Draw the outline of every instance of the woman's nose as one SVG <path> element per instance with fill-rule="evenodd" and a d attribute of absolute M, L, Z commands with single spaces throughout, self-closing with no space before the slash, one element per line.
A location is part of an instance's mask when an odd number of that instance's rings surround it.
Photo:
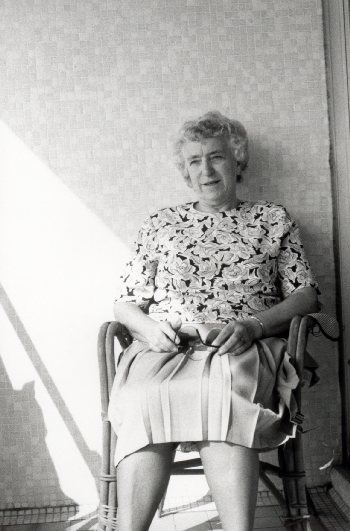
<path fill-rule="evenodd" d="M 203 174 L 207 175 L 211 175 L 213 171 L 213 167 L 210 161 L 205 159 L 203 161 L 202 168 Z"/>

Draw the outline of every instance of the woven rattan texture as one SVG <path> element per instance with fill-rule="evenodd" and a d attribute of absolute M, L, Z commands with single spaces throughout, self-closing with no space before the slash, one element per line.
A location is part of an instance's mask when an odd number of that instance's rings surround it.
<path fill-rule="evenodd" d="M 332 201 L 329 163 L 329 147 L 321 0 L 180 0 L 176 1 L 110 0 L 2 0 L 0 8 L 1 57 L 0 82 L 0 102 L 1 120 L 64 185 L 119 238 L 130 246 L 143 217 L 158 208 L 192 199 L 191 192 L 170 162 L 170 134 L 186 119 L 211 109 L 217 109 L 242 121 L 248 129 L 251 147 L 251 161 L 239 193 L 242 198 L 263 198 L 283 203 L 300 223 L 306 248 L 321 287 L 325 311 L 333 313 L 335 280 L 332 247 Z M 14 394 L 3 367 L 7 391 L 2 393 L 1 424 L 10 428 L 0 440 L 6 456 L 0 480 L 0 497 L 5 506 L 35 506 L 69 503 L 58 482 L 54 468 L 64 464 L 53 463 L 45 447 L 45 428 L 40 411 L 34 412 L 29 403 L 36 405 L 32 389 L 25 389 L 16 403 L 16 420 L 11 406 Z M 339 452 L 340 430 L 339 395 L 337 385 L 336 346 L 316 337 L 311 348 L 318 352 L 322 381 L 306 400 L 306 425 L 319 431 L 306 433 L 307 469 L 311 484 L 322 484 L 329 474 L 318 469 Z M 94 409 L 98 400 L 96 374 L 84 383 L 81 400 Z M 91 342 L 91 352 L 79 353 L 77 345 L 61 353 L 60 363 L 70 356 L 94 357 L 95 344 Z M 90 433 L 99 430 L 99 418 L 90 416 Z M 61 286 L 68 298 L 74 296 L 74 285 Z M 73 387 L 67 401 L 73 400 L 75 391 Z M 68 414 L 63 414 L 63 421 L 69 424 Z M 89 463 L 90 455 L 87 450 L 84 457 Z"/>

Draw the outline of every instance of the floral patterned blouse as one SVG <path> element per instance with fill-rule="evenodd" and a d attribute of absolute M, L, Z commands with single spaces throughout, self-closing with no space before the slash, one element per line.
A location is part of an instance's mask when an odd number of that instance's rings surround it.
<path fill-rule="evenodd" d="M 276 305 L 298 288 L 317 287 L 301 243 L 297 225 L 289 216 L 284 207 L 265 201 L 242 201 L 237 208 L 226 212 L 206 213 L 197 211 L 191 203 L 163 209 L 147 218 L 140 231 L 120 286 L 117 301 L 135 303 L 157 320 L 164 320 L 167 314 L 179 314 L 183 322 L 227 322 L 233 319 L 240 320 Z"/>

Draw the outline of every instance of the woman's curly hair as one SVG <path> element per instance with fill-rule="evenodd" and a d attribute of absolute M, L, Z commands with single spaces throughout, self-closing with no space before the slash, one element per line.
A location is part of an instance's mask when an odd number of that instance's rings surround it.
<path fill-rule="evenodd" d="M 231 149 L 235 159 L 240 165 L 242 172 L 247 166 L 249 157 L 248 148 L 248 140 L 247 133 L 243 125 L 239 121 L 230 119 L 225 116 L 218 111 L 212 111 L 207 113 L 195 120 L 188 121 L 183 124 L 178 133 L 173 140 L 173 160 L 175 165 L 187 180 L 189 178 L 185 166 L 185 161 L 183 155 L 183 145 L 188 142 L 193 141 L 199 141 L 220 136 L 226 139 Z"/>

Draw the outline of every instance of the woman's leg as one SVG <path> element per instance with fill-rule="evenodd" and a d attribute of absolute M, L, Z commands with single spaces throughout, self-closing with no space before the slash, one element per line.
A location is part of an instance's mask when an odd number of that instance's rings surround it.
<path fill-rule="evenodd" d="M 258 451 L 229 443 L 208 441 L 197 443 L 207 480 L 221 520 L 224 531 L 253 531 L 254 517 L 257 498 L 259 474 L 259 462 Z"/>
<path fill-rule="evenodd" d="M 124 458 L 117 467 L 118 527 L 118 531 L 147 531 L 151 523 L 155 513 L 169 482 L 172 459 L 173 443 L 160 444 L 150 445 Z"/>

